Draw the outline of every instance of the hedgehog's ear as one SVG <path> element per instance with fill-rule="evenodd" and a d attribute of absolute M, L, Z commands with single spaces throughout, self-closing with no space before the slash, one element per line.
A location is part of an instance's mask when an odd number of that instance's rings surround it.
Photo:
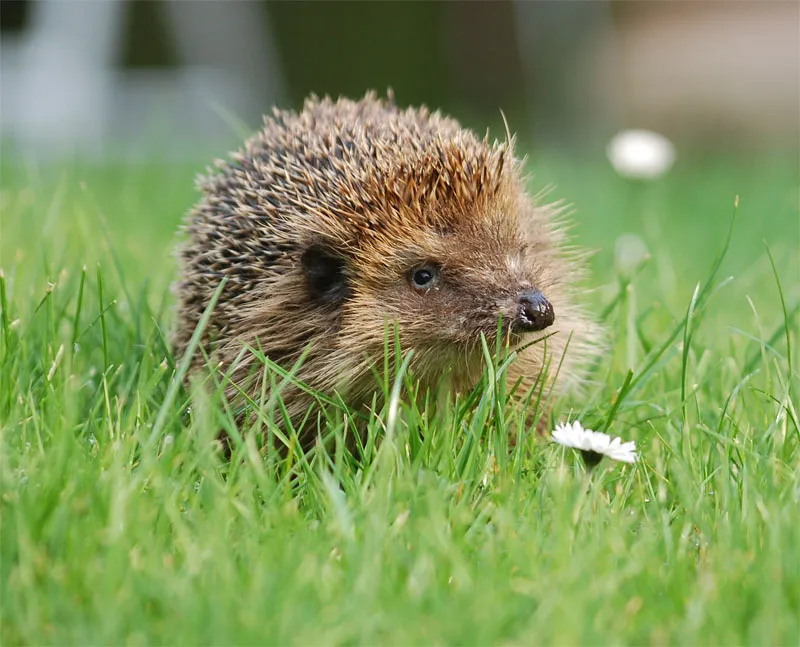
<path fill-rule="evenodd" d="M 301 264 L 306 278 L 309 291 L 312 298 L 328 304 L 338 305 L 348 297 L 349 291 L 345 260 L 330 247 L 324 244 L 314 243 L 305 250 L 301 257 Z"/>

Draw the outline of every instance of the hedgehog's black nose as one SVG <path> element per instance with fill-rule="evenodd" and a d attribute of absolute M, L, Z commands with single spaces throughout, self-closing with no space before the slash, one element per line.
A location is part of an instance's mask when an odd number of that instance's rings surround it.
<path fill-rule="evenodd" d="M 529 332 L 540 331 L 553 324 L 555 317 L 552 305 L 539 290 L 531 290 L 520 293 L 517 298 L 517 307 L 516 316 L 511 328 L 515 332 Z"/>

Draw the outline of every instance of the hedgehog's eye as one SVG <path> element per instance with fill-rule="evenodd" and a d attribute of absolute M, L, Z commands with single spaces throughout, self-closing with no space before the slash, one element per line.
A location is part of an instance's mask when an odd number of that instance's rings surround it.
<path fill-rule="evenodd" d="M 409 281 L 412 287 L 418 291 L 426 292 L 434 287 L 439 282 L 439 270 L 435 265 L 427 264 L 422 266 L 412 269 L 409 275 Z"/>

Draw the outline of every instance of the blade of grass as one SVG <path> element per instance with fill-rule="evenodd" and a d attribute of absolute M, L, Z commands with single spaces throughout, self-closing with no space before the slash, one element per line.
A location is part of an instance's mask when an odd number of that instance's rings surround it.
<path fill-rule="evenodd" d="M 103 356 L 104 360 L 103 367 L 103 371 L 107 370 L 109 365 L 108 338 L 105 315 L 106 309 L 105 311 L 103 300 L 103 286 L 102 273 L 100 263 L 98 263 L 96 272 L 97 280 L 98 297 L 100 309 L 100 319 L 103 349 Z"/>
<path fill-rule="evenodd" d="M 205 310 L 192 335 L 176 371 L 171 378 L 166 394 L 157 414 L 155 422 L 145 445 L 147 449 L 151 449 L 156 441 L 160 437 L 168 417 L 172 413 L 172 406 L 186 374 L 191 364 L 192 359 L 215 306 L 227 282 L 227 276 L 222 280 L 212 296 Z"/>
<path fill-rule="evenodd" d="M 8 312 L 8 305 L 5 276 L 4 271 L 0 268 L 0 325 L 2 325 L 4 346 L 4 357 L 7 356 L 10 351 L 10 320 Z"/>
<path fill-rule="evenodd" d="M 794 376 L 792 362 L 792 356 L 791 335 L 790 320 L 782 285 L 773 256 L 769 247 L 764 240 L 764 245 L 768 256 L 775 280 L 778 291 L 783 314 L 787 353 L 787 365 L 789 386 L 790 392 L 792 389 L 792 385 L 794 381 Z"/>
<path fill-rule="evenodd" d="M 684 321 L 685 321 L 682 355 L 681 370 L 681 398 L 683 422 L 686 423 L 686 383 L 688 368 L 688 361 L 690 352 L 693 329 L 692 325 L 700 287 L 699 282 L 695 287 Z"/>
<path fill-rule="evenodd" d="M 86 277 L 86 266 L 84 265 L 81 271 L 81 275 L 78 292 L 77 299 L 76 309 L 73 321 L 73 328 L 70 346 L 74 354 L 76 345 L 79 336 L 78 333 L 80 317 L 82 311 L 83 299 Z M 102 304 L 101 306 L 101 313 L 102 311 Z"/>

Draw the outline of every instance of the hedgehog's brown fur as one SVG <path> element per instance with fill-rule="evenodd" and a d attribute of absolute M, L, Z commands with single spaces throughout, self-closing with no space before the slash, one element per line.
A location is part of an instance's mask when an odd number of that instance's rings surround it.
<path fill-rule="evenodd" d="M 567 246 L 558 208 L 537 205 L 526 195 L 520 162 L 513 157 L 512 141 L 490 143 L 461 128 L 455 120 L 421 108 L 401 109 L 370 94 L 360 101 L 309 98 L 300 113 L 275 111 L 262 130 L 199 184 L 204 194 L 188 221 L 189 242 L 181 249 L 182 275 L 178 284 L 179 318 L 175 341 L 180 356 L 223 276 L 228 278 L 205 330 L 205 347 L 228 368 L 234 363 L 233 382 L 260 400 L 262 372 L 251 352 L 242 353 L 243 345 L 261 349 L 270 359 L 288 368 L 308 349 L 296 378 L 314 389 L 329 394 L 337 393 L 358 410 L 371 402 L 378 385 L 371 367 L 383 365 L 388 322 L 398 328 L 402 350 L 413 349 L 412 369 L 424 384 L 433 386 L 446 376 L 453 390 L 473 385 L 482 370 L 481 332 L 491 340 L 496 335 L 499 315 L 513 321 L 518 291 L 532 286 L 542 291 L 553 305 L 556 323 L 541 333 L 505 335 L 514 348 L 554 331 L 545 343 L 552 377 L 567 347 L 557 382 L 559 392 L 581 382 L 586 361 L 597 353 L 599 329 L 578 305 L 576 284 L 584 273 L 579 256 Z M 538 342 L 521 351 L 508 377 L 532 388 L 541 374 L 545 345 Z M 413 268 L 427 262 L 441 269 L 440 283 L 427 293 L 413 289 L 408 278 Z M 297 388 L 282 393 L 291 417 L 299 420 L 313 400 Z"/>

